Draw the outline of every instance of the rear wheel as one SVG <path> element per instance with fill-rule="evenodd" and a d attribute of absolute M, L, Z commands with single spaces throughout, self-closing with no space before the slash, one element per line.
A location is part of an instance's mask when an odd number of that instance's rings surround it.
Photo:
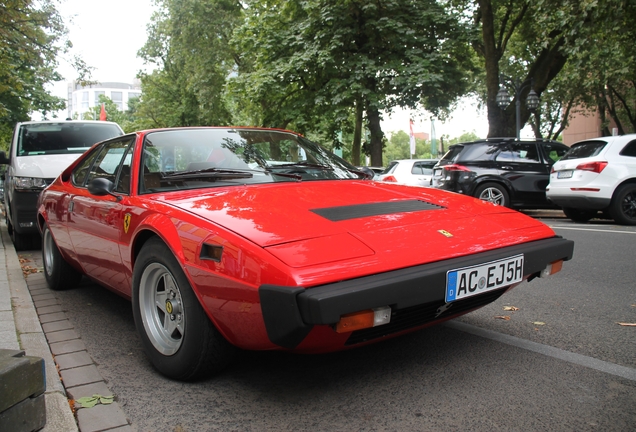
<path fill-rule="evenodd" d="M 593 218 L 597 215 L 598 211 L 594 210 L 579 209 L 571 208 L 563 208 L 564 215 L 570 219 L 575 222 L 579 222 L 581 223 L 586 222 Z"/>
<path fill-rule="evenodd" d="M 155 237 L 146 242 L 138 255 L 133 272 L 133 312 L 136 326 L 151 362 L 158 371 L 170 378 L 187 381 L 203 378 L 221 370 L 233 359 L 236 349 L 224 339 L 208 318 L 193 291 L 180 265 L 170 250 L 160 239 Z"/>
<path fill-rule="evenodd" d="M 78 286 L 82 278 L 82 274 L 65 261 L 60 252 L 47 224 L 44 225 L 42 240 L 42 254 L 45 278 L 50 288 L 54 290 L 72 289 Z"/>
<path fill-rule="evenodd" d="M 617 189 L 614 194 L 609 208 L 612 218 L 618 223 L 626 225 L 636 225 L 636 184 L 624 184 Z"/>
<path fill-rule="evenodd" d="M 495 204 L 503 206 L 510 206 L 509 198 L 509 194 L 507 190 L 502 185 L 495 183 L 485 183 L 477 187 L 474 196 L 482 200 L 494 203 Z"/>

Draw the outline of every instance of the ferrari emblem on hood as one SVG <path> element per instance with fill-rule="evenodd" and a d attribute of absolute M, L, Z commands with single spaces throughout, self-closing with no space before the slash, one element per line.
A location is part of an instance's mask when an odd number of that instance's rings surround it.
<path fill-rule="evenodd" d="M 439 230 L 437 231 L 446 237 L 451 238 L 449 237 L 453 237 L 453 234 L 445 230 Z"/>

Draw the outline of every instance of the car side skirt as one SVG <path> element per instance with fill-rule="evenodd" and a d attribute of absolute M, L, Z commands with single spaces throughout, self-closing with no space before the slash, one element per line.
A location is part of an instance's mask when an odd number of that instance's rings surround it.
<path fill-rule="evenodd" d="M 524 254 L 524 279 L 530 279 L 536 276 L 551 263 L 561 260 L 570 260 L 573 255 L 574 243 L 558 236 L 471 255 L 320 286 L 310 288 L 264 285 L 259 286 L 259 294 L 264 322 L 269 339 L 273 343 L 287 349 L 295 349 L 316 325 L 335 325 L 342 315 L 389 305 L 394 313 L 415 307 L 434 308 L 445 305 L 446 276 L 448 271 L 480 264 L 520 254 Z M 472 310 L 494 301 L 508 288 L 500 290 L 499 295 L 487 293 L 474 297 L 463 310 Z M 397 332 L 427 324 L 419 319 L 406 326 L 392 329 Z M 348 344 L 368 340 L 368 337 L 354 337 Z M 456 315 L 460 307 L 450 307 L 448 313 Z M 433 313 L 430 320 L 442 319 L 441 314 Z M 459 306 L 466 300 L 460 300 L 449 304 Z M 381 329 L 378 337 L 386 335 Z"/>

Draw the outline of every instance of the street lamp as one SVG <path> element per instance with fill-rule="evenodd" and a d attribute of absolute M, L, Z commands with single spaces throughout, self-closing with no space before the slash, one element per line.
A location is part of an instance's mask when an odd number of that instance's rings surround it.
<path fill-rule="evenodd" d="M 518 140 L 520 137 L 520 131 L 521 127 L 520 123 L 521 93 L 529 87 L 531 88 L 526 98 L 526 106 L 530 112 L 534 112 L 538 107 L 540 102 L 538 94 L 532 89 L 533 85 L 533 79 L 524 81 L 521 85 L 518 81 L 502 76 L 500 79 L 500 87 L 496 97 L 496 103 L 501 109 L 505 109 L 510 104 L 511 96 L 504 85 L 504 81 L 507 80 L 513 88 L 515 92 L 516 108 L 516 136 Z"/>

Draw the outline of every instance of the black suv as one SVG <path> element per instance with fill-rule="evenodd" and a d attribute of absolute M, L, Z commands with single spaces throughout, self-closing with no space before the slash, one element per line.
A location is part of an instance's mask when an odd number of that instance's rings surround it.
<path fill-rule="evenodd" d="M 508 207 L 517 208 L 551 208 L 555 206 L 547 200 L 545 190 L 549 182 L 551 166 L 568 151 L 569 147 L 559 142 L 541 139 L 529 140 L 518 140 L 514 138 L 489 138 L 482 140 L 452 145 L 440 161 L 435 165 L 432 183 L 434 187 L 472 196 Z"/>

